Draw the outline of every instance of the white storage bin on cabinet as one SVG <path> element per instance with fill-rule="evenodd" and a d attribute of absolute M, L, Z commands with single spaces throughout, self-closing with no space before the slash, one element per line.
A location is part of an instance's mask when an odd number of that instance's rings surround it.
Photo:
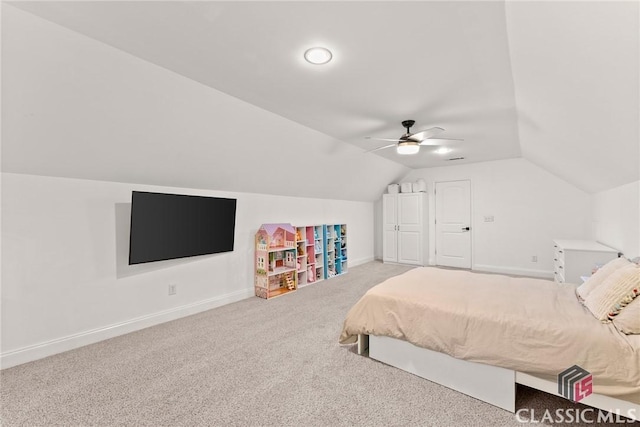
<path fill-rule="evenodd" d="M 390 184 L 389 186 L 388 184 L 387 190 L 389 194 L 395 194 L 399 193 L 400 186 L 398 185 L 400 184 Z"/>
<path fill-rule="evenodd" d="M 420 179 L 418 180 L 412 184 L 412 188 L 414 193 L 417 192 L 425 192 L 427 191 L 427 187 L 426 182 L 422 179 Z"/>

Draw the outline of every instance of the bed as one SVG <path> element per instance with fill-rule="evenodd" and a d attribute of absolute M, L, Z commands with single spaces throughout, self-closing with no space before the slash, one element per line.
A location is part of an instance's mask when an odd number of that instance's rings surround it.
<path fill-rule="evenodd" d="M 640 418 L 640 335 L 624 335 L 612 325 L 600 322 L 577 300 L 575 293 L 576 285 L 529 278 L 519 278 L 429 267 L 421 267 L 392 278 L 370 289 L 347 313 L 340 339 L 341 344 L 357 344 L 361 354 L 368 345 L 370 357 L 408 371 L 508 410 L 515 411 L 515 394 L 516 382 L 557 395 L 557 375 L 575 364 L 593 374 L 593 394 L 583 399 L 581 403 L 636 419 Z"/>

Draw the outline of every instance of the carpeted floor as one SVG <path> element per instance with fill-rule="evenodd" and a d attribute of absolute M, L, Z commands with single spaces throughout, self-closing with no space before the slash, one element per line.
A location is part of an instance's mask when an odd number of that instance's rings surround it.
<path fill-rule="evenodd" d="M 6 370 L 0 372 L 2 426 L 389 426 L 521 426 L 515 415 L 394 368 L 355 354 L 352 346 L 340 346 L 337 341 L 346 312 L 366 290 L 384 279 L 407 271 L 409 267 L 373 262 L 350 269 L 348 274 L 301 289 L 295 293 L 268 301 L 253 298 Z M 526 408 L 523 419 L 534 413 L 534 419 L 540 421 L 545 409 L 585 407 L 524 387 L 518 387 L 517 409 Z"/>

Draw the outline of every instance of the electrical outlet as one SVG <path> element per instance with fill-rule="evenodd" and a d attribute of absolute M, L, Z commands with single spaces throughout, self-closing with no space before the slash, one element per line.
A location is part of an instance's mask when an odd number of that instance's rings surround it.
<path fill-rule="evenodd" d="M 538 261 L 537 256 L 533 255 L 531 258 L 531 262 L 537 263 L 536 262 Z"/>
<path fill-rule="evenodd" d="M 177 285 L 175 284 L 169 284 L 168 289 L 168 295 L 176 295 L 177 293 Z"/>

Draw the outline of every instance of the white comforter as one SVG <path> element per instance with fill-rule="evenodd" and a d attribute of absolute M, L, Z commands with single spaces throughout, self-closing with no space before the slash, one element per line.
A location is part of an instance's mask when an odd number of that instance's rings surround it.
<path fill-rule="evenodd" d="M 595 393 L 614 396 L 640 404 L 640 336 L 620 334 L 612 324 L 604 324 L 594 318 L 588 310 L 579 303 L 575 295 L 575 285 L 567 284 L 560 285 L 548 280 L 520 278 L 425 267 L 415 269 L 387 280 L 371 289 L 352 307 L 345 320 L 340 342 L 346 344 L 355 342 L 358 334 L 387 336 L 408 341 L 418 346 L 445 353 L 457 358 L 506 368 L 555 380 L 558 373 L 573 365 L 578 365 L 592 373 Z"/>

